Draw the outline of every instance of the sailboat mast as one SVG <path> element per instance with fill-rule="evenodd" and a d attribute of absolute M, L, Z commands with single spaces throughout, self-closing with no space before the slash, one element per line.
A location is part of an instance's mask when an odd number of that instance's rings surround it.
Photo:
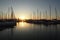
<path fill-rule="evenodd" d="M 40 21 L 41 19 L 41 10 L 40 12 Z"/>
<path fill-rule="evenodd" d="M 55 6 L 55 11 L 56 19 L 57 21 L 57 10 Z"/>
<path fill-rule="evenodd" d="M 47 19 L 47 9 L 46 11 L 46 21 Z"/>
<path fill-rule="evenodd" d="M 33 15 L 34 11 L 32 14 L 32 21 L 33 19 Z"/>
<path fill-rule="evenodd" d="M 3 11 L 2 13 L 2 20 L 3 18 Z"/>
<path fill-rule="evenodd" d="M 50 11 L 50 21 L 51 19 L 51 5 L 49 5 Z"/>
<path fill-rule="evenodd" d="M 36 20 L 38 17 L 38 9 L 37 9 Z"/>
<path fill-rule="evenodd" d="M 13 19 L 14 18 L 13 9 L 11 6 L 11 19 Z"/>

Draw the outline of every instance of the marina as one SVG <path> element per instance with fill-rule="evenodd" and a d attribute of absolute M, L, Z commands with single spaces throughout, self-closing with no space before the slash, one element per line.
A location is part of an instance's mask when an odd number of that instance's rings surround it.
<path fill-rule="evenodd" d="M 0 40 L 60 40 L 60 0 L 0 0 Z"/>

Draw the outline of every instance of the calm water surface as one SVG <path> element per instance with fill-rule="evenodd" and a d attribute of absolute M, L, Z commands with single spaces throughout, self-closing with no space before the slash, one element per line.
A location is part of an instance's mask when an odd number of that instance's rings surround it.
<path fill-rule="evenodd" d="M 0 40 L 60 40 L 60 24 L 56 25 L 49 25 L 37 24 L 32 24 L 24 22 L 20 22 L 15 24 L 17 25 L 13 27 L 15 28 L 9 28 L 2 30 L 0 30 Z"/>

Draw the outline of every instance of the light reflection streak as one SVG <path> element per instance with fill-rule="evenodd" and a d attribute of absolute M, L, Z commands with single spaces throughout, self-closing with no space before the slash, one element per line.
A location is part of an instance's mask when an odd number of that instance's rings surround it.
<path fill-rule="evenodd" d="M 17 30 L 29 30 L 30 26 L 30 24 L 25 22 L 20 22 L 18 23 L 17 24 Z"/>

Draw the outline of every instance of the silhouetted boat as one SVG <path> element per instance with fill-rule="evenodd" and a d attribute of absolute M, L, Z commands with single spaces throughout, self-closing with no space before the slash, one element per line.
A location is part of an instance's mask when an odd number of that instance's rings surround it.
<path fill-rule="evenodd" d="M 5 27 L 3 26 L 7 27 L 16 25 L 16 22 L 0 22 L 0 27 Z"/>
<path fill-rule="evenodd" d="M 7 22 L 1 23 L 0 21 L 0 31 L 11 28 L 15 28 L 13 27 L 17 24 L 16 23 L 12 22 Z"/>
<path fill-rule="evenodd" d="M 53 24 L 60 24 L 60 20 L 26 20 L 25 22 L 29 23 L 38 24 L 48 24 L 46 25 Z"/>

